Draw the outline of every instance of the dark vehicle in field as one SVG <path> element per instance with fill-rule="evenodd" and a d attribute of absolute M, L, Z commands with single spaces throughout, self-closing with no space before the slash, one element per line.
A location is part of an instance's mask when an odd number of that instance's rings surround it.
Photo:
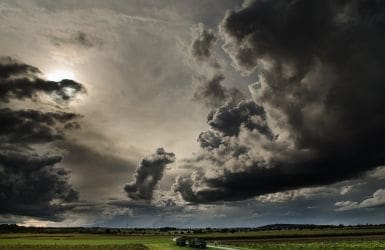
<path fill-rule="evenodd" d="M 202 239 L 194 238 L 181 237 L 177 237 L 173 239 L 173 240 L 177 246 L 188 246 L 193 248 L 197 248 L 204 249 L 206 248 L 206 241 Z"/>
<path fill-rule="evenodd" d="M 193 239 L 189 239 L 188 242 L 189 247 L 199 248 L 204 249 L 206 248 L 206 241 L 202 239 L 194 238 Z"/>

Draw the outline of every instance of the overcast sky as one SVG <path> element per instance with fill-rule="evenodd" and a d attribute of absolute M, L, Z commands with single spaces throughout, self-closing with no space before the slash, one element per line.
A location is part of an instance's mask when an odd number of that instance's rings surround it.
<path fill-rule="evenodd" d="M 309 223 L 326 224 L 385 223 L 384 207 L 385 203 L 385 114 L 385 3 L 378 1 L 309 1 L 161 0 L 70 1 L 66 0 L 0 0 L 0 223 L 17 223 L 21 225 L 144 227 L 211 227 L 254 226 L 276 223 Z"/>

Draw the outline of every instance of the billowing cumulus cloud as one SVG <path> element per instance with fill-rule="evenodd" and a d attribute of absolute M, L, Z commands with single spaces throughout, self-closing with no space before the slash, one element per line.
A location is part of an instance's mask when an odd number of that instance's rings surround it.
<path fill-rule="evenodd" d="M 380 180 L 384 180 L 385 178 L 385 168 L 384 166 L 380 166 L 382 167 L 379 167 L 372 171 L 373 172 L 369 174 L 369 176 Z"/>
<path fill-rule="evenodd" d="M 264 110 L 262 106 L 257 105 L 253 100 L 249 100 L 240 102 L 236 107 L 232 107 L 232 105 L 226 104 L 217 109 L 215 112 L 211 112 L 208 117 L 208 124 L 215 130 L 221 132 L 225 136 L 229 136 L 238 135 L 241 125 L 242 125 L 251 130 L 256 129 L 263 134 L 271 136 L 271 132 L 267 126 L 266 121 L 266 115 Z"/>
<path fill-rule="evenodd" d="M 0 215 L 6 215 L 29 216 L 43 218 L 56 221 L 64 219 L 62 214 L 73 207 L 68 204 L 78 199 L 78 192 L 74 190 L 69 182 L 70 171 L 55 165 L 62 161 L 62 156 L 49 153 L 41 153 L 43 147 L 55 141 L 65 139 L 65 131 L 71 129 L 78 128 L 80 124 L 76 121 L 81 115 L 54 110 L 46 112 L 29 108 L 25 109 L 15 109 L 12 101 L 28 99 L 32 100 L 41 107 L 45 108 L 43 102 L 39 102 L 37 95 L 41 93 L 52 95 L 55 102 L 62 109 L 60 105 L 64 105 L 78 93 L 85 90 L 82 85 L 71 80 L 63 80 L 59 82 L 47 81 L 39 78 L 40 71 L 35 67 L 16 61 L 8 57 L 3 57 L 0 64 L 0 103 L 8 108 L 0 108 Z"/>
<path fill-rule="evenodd" d="M 385 189 L 379 189 L 373 193 L 372 197 L 366 199 L 360 202 L 352 201 L 340 201 L 335 203 L 335 204 L 338 208 L 335 210 L 339 211 L 343 211 L 355 209 L 366 208 L 370 208 L 381 207 L 385 205 Z"/>
<path fill-rule="evenodd" d="M 220 32 L 225 42 L 223 47 L 239 71 L 246 75 L 256 72 L 258 76 L 257 82 L 251 86 L 253 101 L 262 112 L 256 114 L 234 109 L 233 114 L 226 111 L 222 116 L 221 106 L 208 121 L 212 131 L 199 137 L 203 150 L 188 162 L 197 170 L 190 176 L 179 177 L 173 188 L 186 200 L 192 202 L 210 202 L 224 200 L 240 200 L 255 196 L 307 187 L 330 184 L 357 177 L 385 162 L 385 135 L 382 131 L 385 124 L 385 74 L 382 69 L 385 64 L 385 54 L 382 45 L 385 41 L 384 23 L 385 6 L 382 2 L 362 1 L 262 1 L 251 2 L 242 9 L 229 12 L 221 24 Z"/>
<path fill-rule="evenodd" d="M 163 148 L 158 148 L 155 153 L 151 155 L 144 158 L 141 162 L 136 171 L 135 176 L 135 180 L 125 186 L 125 190 L 129 198 L 136 200 L 152 200 L 154 190 L 159 181 L 163 176 L 164 168 L 169 164 L 175 161 L 175 157 L 174 153 L 170 153 L 166 152 Z"/>

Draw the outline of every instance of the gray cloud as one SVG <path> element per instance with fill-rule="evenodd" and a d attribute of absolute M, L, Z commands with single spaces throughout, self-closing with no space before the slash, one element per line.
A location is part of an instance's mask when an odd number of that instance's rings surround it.
<path fill-rule="evenodd" d="M 360 202 L 352 201 L 340 201 L 335 203 L 335 204 L 338 208 L 335 210 L 340 211 L 344 211 L 348 210 L 364 208 L 368 208 L 381 207 L 385 205 L 385 189 L 379 189 L 373 193 L 372 197 L 371 197 Z"/>
<path fill-rule="evenodd" d="M 198 83 L 194 85 L 194 90 L 193 99 L 204 104 L 205 106 L 210 107 L 218 107 L 226 102 L 232 103 L 236 103 L 244 98 L 243 94 L 236 88 L 225 88 L 222 84 L 225 78 L 223 74 L 219 73 L 215 73 L 212 77 L 208 78 L 203 75 L 195 77 L 195 79 Z"/>
<path fill-rule="evenodd" d="M 370 173 L 369 174 L 370 177 L 380 180 L 384 180 L 385 178 L 385 167 L 383 166 L 381 166 L 375 169 Z"/>
<path fill-rule="evenodd" d="M 16 76 L 32 77 L 36 74 L 40 73 L 39 69 L 30 65 L 20 63 L 16 61 L 10 57 L 1 57 L 0 60 L 0 78 L 3 79 L 7 79 L 13 76 L 18 75 Z"/>
<path fill-rule="evenodd" d="M 215 111 L 211 112 L 208 117 L 207 122 L 213 129 L 220 132 L 225 136 L 229 136 L 238 135 L 241 125 L 242 125 L 251 130 L 257 129 L 261 133 L 272 137 L 271 131 L 267 125 L 266 120 L 266 115 L 263 107 L 257 104 L 251 100 L 246 101 L 241 101 L 238 105 L 234 107 L 228 104 L 223 105 Z"/>
<path fill-rule="evenodd" d="M 192 55 L 198 60 L 203 61 L 208 60 L 211 56 L 211 51 L 216 42 L 217 38 L 216 35 L 212 29 L 205 29 L 203 25 L 199 25 L 195 39 L 192 43 L 191 47 L 192 51 Z"/>
<path fill-rule="evenodd" d="M 22 143 L 24 144 L 49 142 L 64 139 L 64 129 L 76 128 L 80 125 L 74 120 L 80 117 L 80 115 L 74 113 L 56 112 L 42 112 L 35 110 L 12 110 L 8 108 L 0 109 L 0 140 L 4 143 Z"/>
<path fill-rule="evenodd" d="M 236 103 L 243 99 L 243 95 L 237 88 L 228 88 L 222 85 L 225 79 L 220 62 L 216 59 L 214 51 L 217 39 L 217 35 L 213 29 L 207 28 L 201 23 L 192 29 L 192 39 L 193 39 L 190 50 L 194 73 L 193 81 L 194 89 L 193 99 L 201 103 L 210 108 L 215 108 L 227 102 Z"/>
<path fill-rule="evenodd" d="M 284 203 L 295 200 L 300 199 L 319 199 L 323 197 L 331 197 L 341 195 L 345 195 L 349 193 L 354 187 L 350 185 L 348 186 L 337 187 L 331 186 L 326 186 L 316 187 L 304 188 L 293 190 L 281 192 L 267 194 L 256 197 L 256 200 L 265 203 Z"/>
<path fill-rule="evenodd" d="M 209 107 L 214 107 L 218 106 L 223 103 L 226 98 L 226 94 L 225 91 L 226 91 L 220 83 L 224 80 L 224 76 L 221 74 L 216 74 L 210 79 L 206 79 L 206 77 L 204 76 L 200 76 L 195 79 L 200 83 L 195 86 L 194 90 L 193 99 L 204 104 Z"/>
<path fill-rule="evenodd" d="M 63 159 L 58 155 L 37 153 L 36 145 L 46 145 L 52 142 L 65 139 L 64 131 L 69 129 L 78 128 L 79 124 L 74 120 L 82 116 L 77 114 L 56 111 L 46 112 L 30 109 L 15 110 L 10 108 L 1 108 L 0 114 L 0 214 L 37 217 L 57 221 L 64 219 L 62 214 L 72 208 L 66 204 L 78 200 L 78 194 L 69 183 L 69 170 L 55 166 Z M 37 76 L 40 72 L 37 68 L 14 60 L 8 57 L 1 58 L 0 69 L 0 102 L 5 103 L 11 108 L 13 99 L 31 99 L 37 103 L 36 93 L 42 92 L 55 95 L 54 99 L 59 106 L 70 100 L 79 92 L 84 90 L 82 85 L 71 80 L 63 80 L 59 82 L 46 81 Z M 44 106 L 43 102 L 38 104 Z"/>
<path fill-rule="evenodd" d="M 221 132 L 199 137 L 203 150 L 189 162 L 196 168 L 205 168 L 205 171 L 197 171 L 192 176 L 178 178 L 174 188 L 186 200 L 192 202 L 210 202 L 222 200 L 238 200 L 260 195 L 307 187 L 330 184 L 357 177 L 385 162 L 385 137 L 381 129 L 385 126 L 384 99 L 385 73 L 382 69 L 385 64 L 385 54 L 382 48 L 385 41 L 384 22 L 385 5 L 379 2 L 359 1 L 256 1 L 237 11 L 230 11 L 222 22 L 220 30 L 225 41 L 224 48 L 233 61 L 237 69 L 245 74 L 258 73 L 258 80 L 251 89 L 255 105 L 265 112 L 266 116 L 256 116 L 260 128 L 248 125 L 252 114 L 234 111 L 237 118 L 232 118 L 227 111 L 216 119 L 209 119 L 212 130 Z"/>
<path fill-rule="evenodd" d="M 37 94 L 42 93 L 50 94 L 55 101 L 67 101 L 75 97 L 75 95 L 81 92 L 85 92 L 84 88 L 81 84 L 69 79 L 64 79 L 58 82 L 53 81 L 49 81 L 39 78 L 40 71 L 35 67 L 19 62 L 9 57 L 0 58 L 0 100 L 7 103 L 11 98 L 20 99 L 32 99 L 36 98 Z"/>
<path fill-rule="evenodd" d="M 54 165 L 61 161 L 62 157 L 51 155 L 39 155 L 27 150 L 21 151 L 20 148 L 14 150 L 1 148 L 0 153 L 0 213 L 38 217 L 53 220 L 61 220 L 60 214 L 68 209 L 62 204 L 77 200 L 78 194 L 68 183 L 68 171 L 62 168 L 54 167 Z"/>
<path fill-rule="evenodd" d="M 157 184 L 162 177 L 163 176 L 163 172 L 167 164 L 169 164 L 175 161 L 175 155 L 172 153 L 168 153 L 162 148 L 158 148 L 155 153 L 143 159 L 137 169 L 135 176 L 135 180 L 125 186 L 125 190 L 130 198 L 134 200 L 141 200 L 139 199 L 147 200 L 152 200 L 154 190 Z"/>

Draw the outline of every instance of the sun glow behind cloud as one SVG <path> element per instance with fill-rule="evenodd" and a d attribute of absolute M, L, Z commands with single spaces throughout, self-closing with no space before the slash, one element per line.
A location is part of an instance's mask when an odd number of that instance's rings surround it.
<path fill-rule="evenodd" d="M 60 81 L 64 79 L 69 79 L 73 80 L 75 79 L 75 75 L 72 70 L 66 69 L 57 69 L 50 71 L 46 74 L 46 78 L 49 80 L 54 81 Z"/>
<path fill-rule="evenodd" d="M 22 223 L 18 223 L 18 226 L 33 227 L 43 227 L 48 226 L 46 225 L 50 222 L 48 221 L 33 219 L 29 219 L 27 220 L 26 220 Z"/>

